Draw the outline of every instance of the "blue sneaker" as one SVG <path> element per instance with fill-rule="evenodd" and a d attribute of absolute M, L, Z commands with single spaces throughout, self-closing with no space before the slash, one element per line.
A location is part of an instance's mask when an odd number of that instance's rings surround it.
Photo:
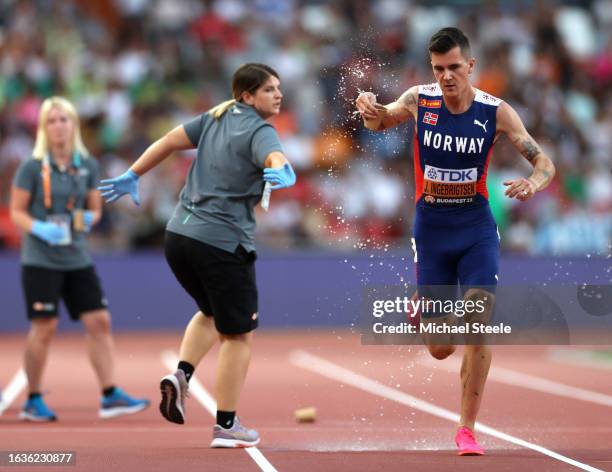
<path fill-rule="evenodd" d="M 113 418 L 124 415 L 133 414 L 143 410 L 149 406 L 150 402 L 146 399 L 137 399 L 133 398 L 116 386 L 113 394 L 107 397 L 103 397 L 101 401 L 101 407 L 99 411 L 99 417 L 103 419 Z"/>
<path fill-rule="evenodd" d="M 55 414 L 51 409 L 48 408 L 43 399 L 42 396 L 38 396 L 32 399 L 28 399 L 19 415 L 20 419 L 28 421 L 41 422 L 49 422 L 58 420 Z"/>

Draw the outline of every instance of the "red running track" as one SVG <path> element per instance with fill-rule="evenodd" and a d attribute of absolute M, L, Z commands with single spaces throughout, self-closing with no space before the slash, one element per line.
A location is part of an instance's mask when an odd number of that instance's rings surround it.
<path fill-rule="evenodd" d="M 358 336 L 344 332 L 260 332 L 256 335 L 253 358 L 239 413 L 246 424 L 257 428 L 263 439 L 258 449 L 277 471 L 376 471 L 385 470 L 450 471 L 541 471 L 578 470 L 582 468 L 487 434 L 477 434 L 488 453 L 483 457 L 456 457 L 452 440 L 455 428 L 454 422 L 397 401 L 393 396 L 417 399 L 450 412 L 458 412 L 459 392 L 457 365 L 459 358 L 433 362 L 422 348 L 398 346 L 361 346 Z M 60 421 L 50 424 L 21 423 L 17 417 L 25 392 L 0 416 L 0 451 L 65 450 L 76 451 L 77 465 L 64 470 L 103 471 L 262 471 L 245 450 L 213 450 L 208 448 L 213 419 L 194 395 L 188 402 L 186 425 L 166 423 L 158 412 L 158 379 L 168 372 L 161 359 L 162 350 L 177 350 L 181 334 L 117 334 L 118 384 L 134 395 L 151 397 L 154 406 L 141 414 L 112 420 L 97 419 L 99 392 L 80 336 L 61 336 L 54 341 L 45 378 L 46 401 L 57 413 Z M 553 361 L 548 347 L 495 347 L 491 379 L 488 383 L 479 420 L 493 429 L 550 450 L 583 465 L 582 470 L 612 470 L 612 396 L 612 370 Z M 603 395 L 597 402 L 537 390 L 502 379 L 509 370 Z M 21 364 L 23 336 L 0 336 L 0 385 L 6 386 Z M 212 392 L 215 352 L 196 371 L 197 379 Z M 314 405 L 318 411 L 316 423 L 298 425 L 292 416 L 295 409 Z M 335 367 L 365 383 L 375 381 L 383 396 L 336 377 Z M 296 349 L 330 364 L 299 366 L 294 362 Z M 14 470 L 42 470 L 38 467 L 19 467 Z"/>

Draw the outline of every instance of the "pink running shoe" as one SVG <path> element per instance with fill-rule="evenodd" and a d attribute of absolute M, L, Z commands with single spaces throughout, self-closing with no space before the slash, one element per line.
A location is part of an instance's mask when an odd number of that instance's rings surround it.
<path fill-rule="evenodd" d="M 477 442 L 472 431 L 466 427 L 460 427 L 457 431 L 455 438 L 455 441 L 458 448 L 458 455 L 463 456 L 467 456 L 484 455 L 484 450 Z"/>

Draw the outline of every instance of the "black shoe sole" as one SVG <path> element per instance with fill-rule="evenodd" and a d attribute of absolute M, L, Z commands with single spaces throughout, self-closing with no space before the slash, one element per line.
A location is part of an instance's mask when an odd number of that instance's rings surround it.
<path fill-rule="evenodd" d="M 160 388 L 162 399 L 160 403 L 160 412 L 165 419 L 176 424 L 184 424 L 184 418 L 181 412 L 176 406 L 178 392 L 174 384 L 169 379 L 163 379 L 160 384 Z"/>

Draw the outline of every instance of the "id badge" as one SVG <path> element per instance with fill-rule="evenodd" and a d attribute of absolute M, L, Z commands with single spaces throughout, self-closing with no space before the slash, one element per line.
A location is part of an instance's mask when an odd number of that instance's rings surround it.
<path fill-rule="evenodd" d="M 72 244 L 71 223 L 71 216 L 68 214 L 55 214 L 47 216 L 47 221 L 57 224 L 62 230 L 64 234 L 62 240 L 57 243 L 57 245 L 62 246 L 66 246 Z"/>

